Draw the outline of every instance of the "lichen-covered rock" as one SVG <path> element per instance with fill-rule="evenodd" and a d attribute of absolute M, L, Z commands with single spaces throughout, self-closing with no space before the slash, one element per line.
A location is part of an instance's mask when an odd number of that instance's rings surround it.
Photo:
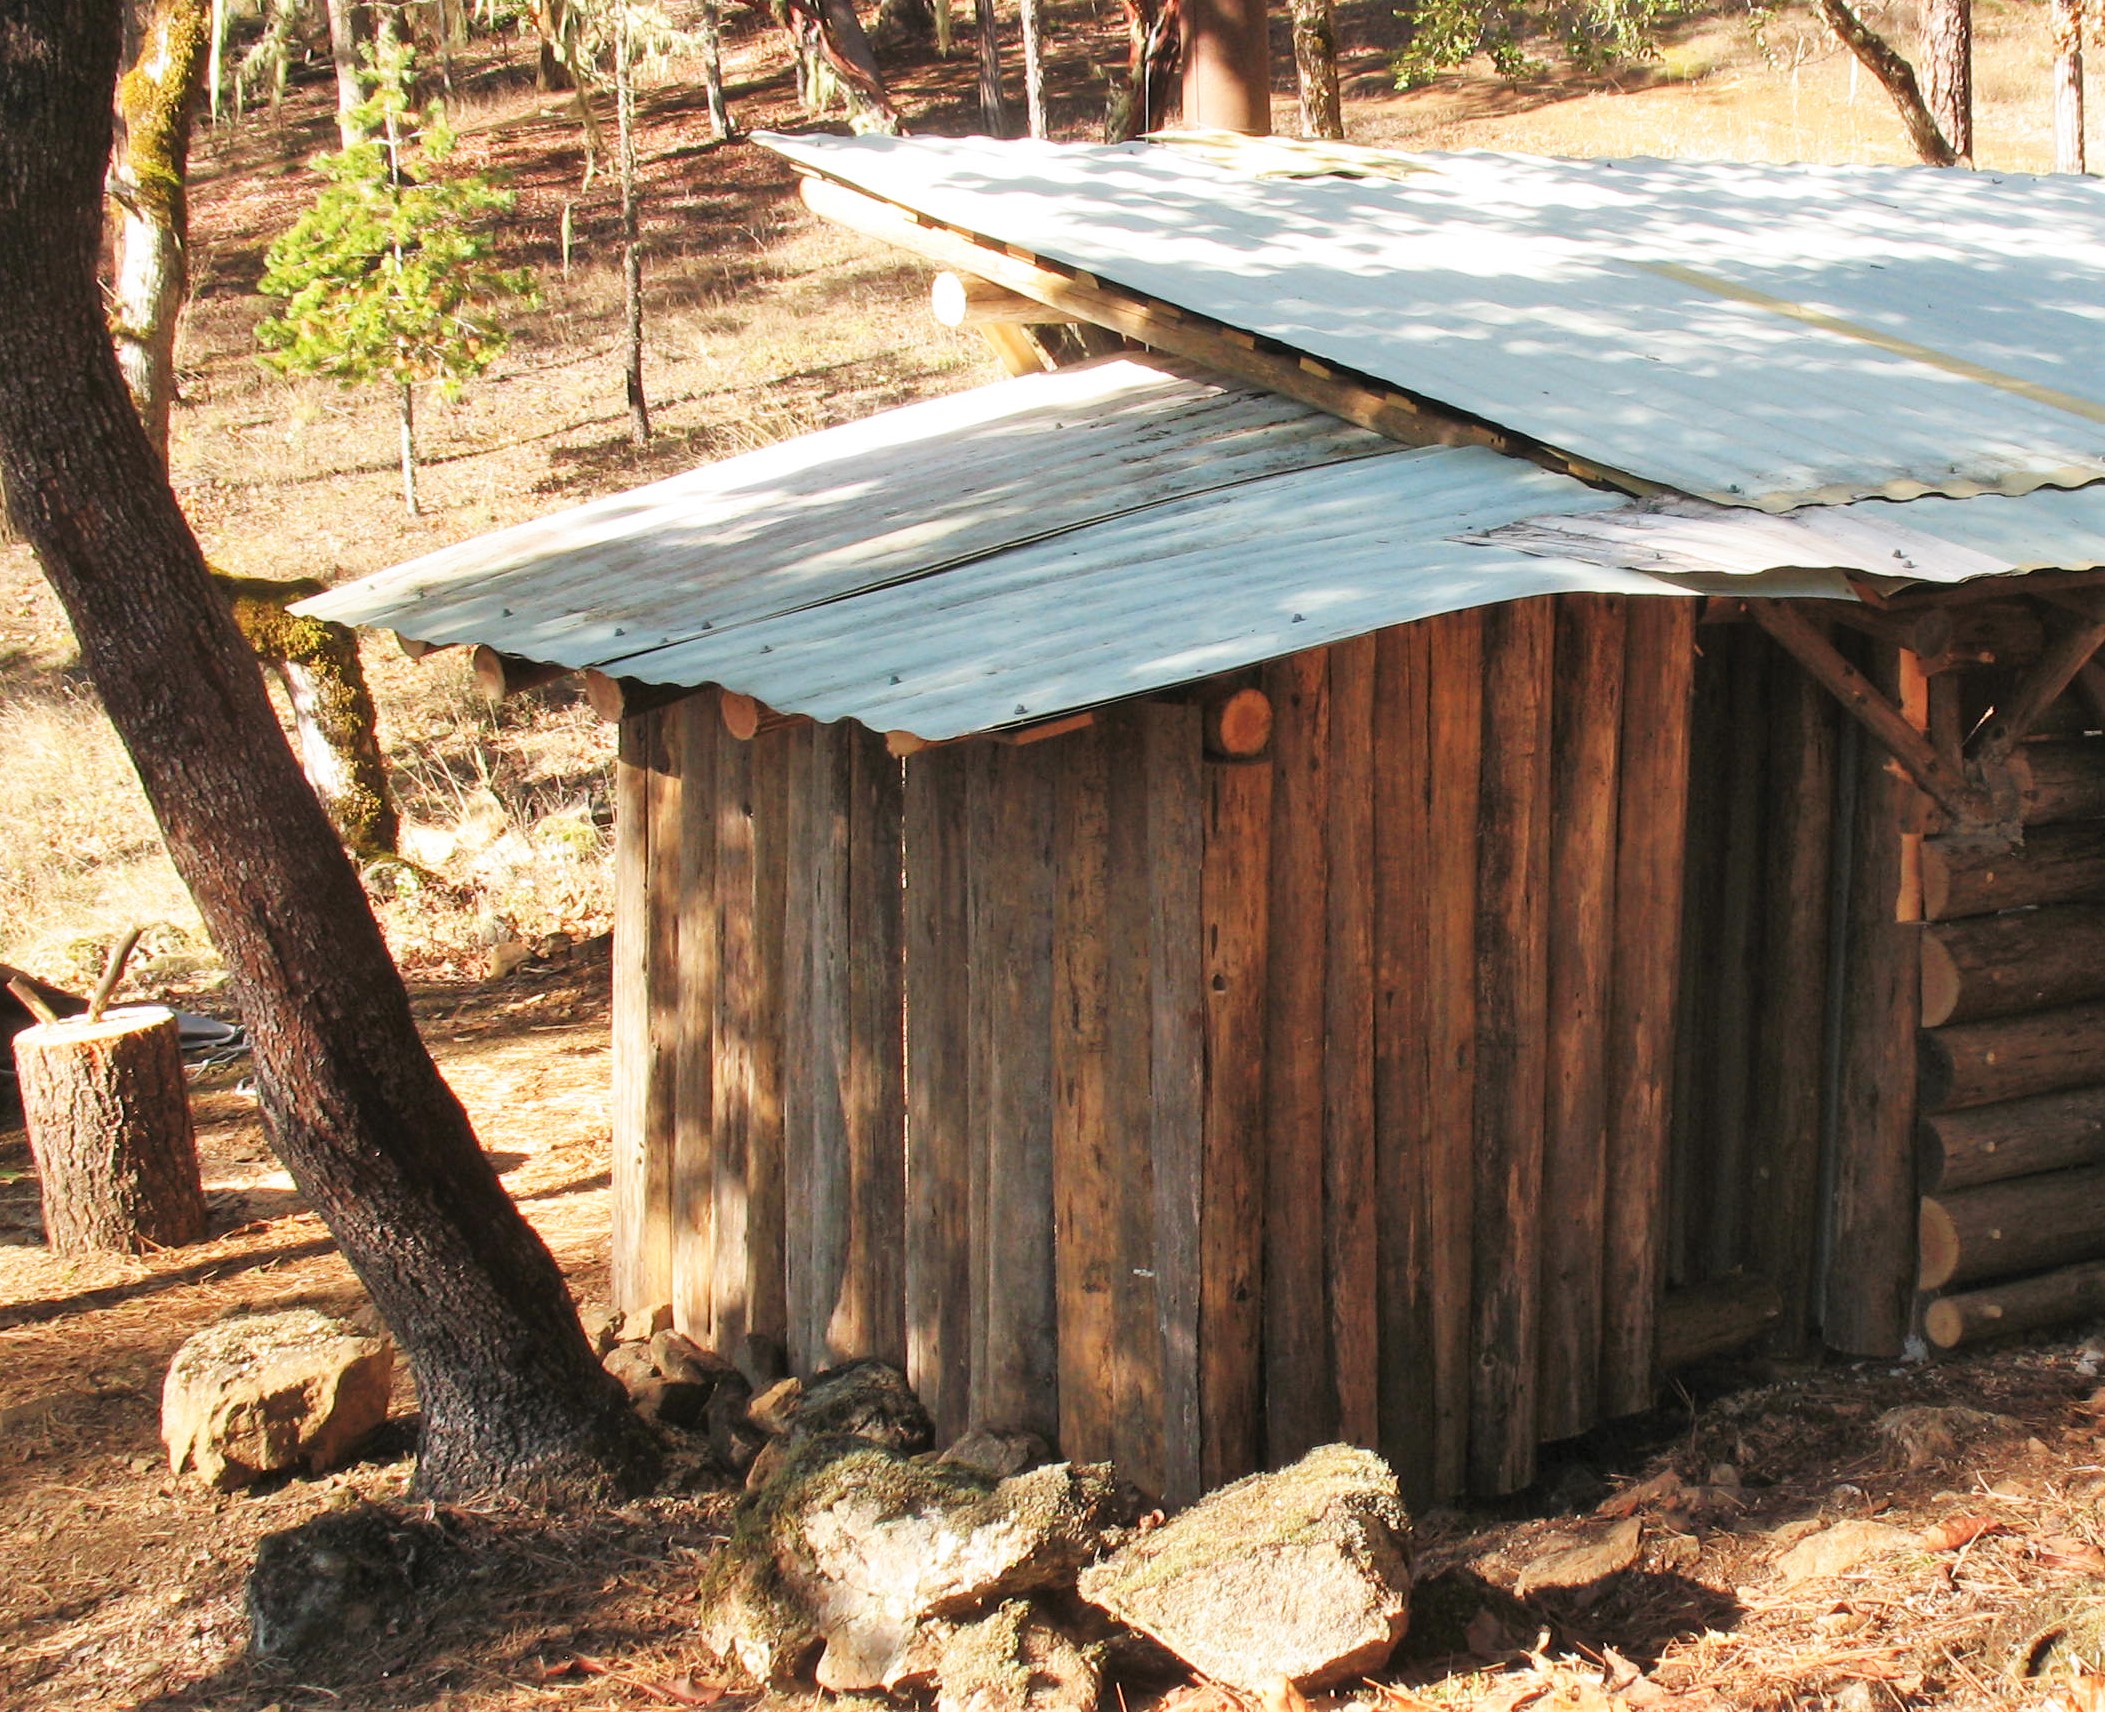
<path fill-rule="evenodd" d="M 1082 1597 L 1161 1643 L 1198 1672 L 1234 1688 L 1254 1693 L 1283 1674 L 1303 1691 L 1358 1678 L 1384 1665 L 1407 1628 L 1410 1581 L 1405 1553 L 1408 1526 L 1393 1471 L 1373 1452 L 1331 1444 L 1279 1472 L 1253 1476 L 1222 1489 L 1084 1572 L 1078 1584 Z"/>
<path fill-rule="evenodd" d="M 768 1387 L 752 1398 L 748 1408 L 748 1417 L 752 1423 L 771 1436 L 784 1436 L 791 1430 L 802 1400 L 803 1386 L 796 1378 L 785 1378 Z"/>
<path fill-rule="evenodd" d="M 993 1602 L 1040 1589 L 1071 1586 L 1078 1569 L 1099 1551 L 1104 1530 L 1123 1517 L 1123 1500 L 1107 1467 L 1056 1465 L 1002 1482 L 961 1466 L 918 1463 L 856 1438 L 791 1440 L 777 1475 L 743 1502 L 733 1535 L 703 1593 L 706 1603 L 733 1585 L 764 1585 L 780 1605 L 795 1612 L 826 1643 L 816 1671 L 819 1684 L 837 1692 L 891 1686 L 914 1672 L 916 1634 L 929 1619 L 975 1615 Z M 744 1658 L 734 1618 L 710 1611 L 703 1638 L 720 1656 Z"/>
<path fill-rule="evenodd" d="M 1099 1651 L 1080 1644 L 1027 1601 L 1009 1601 L 979 1620 L 954 1627 L 944 1638 L 937 1665 L 937 1712 L 1095 1712 L 1103 1685 Z"/>
<path fill-rule="evenodd" d="M 791 1682 L 804 1671 L 824 1643 L 801 1605 L 785 1591 L 769 1553 L 754 1550 L 751 1538 L 737 1537 L 713 1560 L 704 1575 L 698 1595 L 702 1616 L 697 1635 L 703 1646 L 763 1685 L 778 1686 Z"/>
<path fill-rule="evenodd" d="M 941 1460 L 978 1469 L 998 1479 L 1013 1476 L 1052 1460 L 1051 1448 L 1035 1433 L 976 1428 L 966 1433 L 941 1453 Z"/>
<path fill-rule="evenodd" d="M 305 1308 L 224 1320 L 203 1329 L 181 1345 L 167 1373 L 162 1400 L 162 1435 L 174 1473 L 192 1472 L 223 1490 L 247 1485 L 270 1474 L 300 1467 L 319 1473 L 342 1463 L 387 1419 L 394 1349 L 385 1338 L 366 1336 L 331 1316 Z"/>

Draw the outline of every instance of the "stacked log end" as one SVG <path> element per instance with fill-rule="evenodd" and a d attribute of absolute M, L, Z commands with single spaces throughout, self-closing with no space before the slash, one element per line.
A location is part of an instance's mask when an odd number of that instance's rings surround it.
<path fill-rule="evenodd" d="M 2105 738 L 2057 735 L 2023 746 L 2017 766 L 2025 833 L 2017 843 L 1946 835 L 1925 842 L 1918 1171 L 1923 1194 L 1919 1226 L 1920 1288 L 1937 1294 L 1924 1305 L 1923 1324 L 1931 1343 L 1947 1349 L 2105 1313 Z"/>

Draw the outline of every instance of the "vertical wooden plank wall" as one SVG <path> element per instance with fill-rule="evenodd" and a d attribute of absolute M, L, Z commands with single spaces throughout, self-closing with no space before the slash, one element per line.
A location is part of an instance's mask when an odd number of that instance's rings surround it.
<path fill-rule="evenodd" d="M 714 1284 L 715 1134 L 714 1117 L 715 1035 L 713 1006 L 693 998 L 718 990 L 719 919 L 717 903 L 715 814 L 718 797 L 717 749 L 731 741 L 723 730 L 715 695 L 703 694 L 671 705 L 657 717 L 679 723 L 682 764 L 676 894 L 677 924 L 677 983 L 683 1021 L 674 1076 L 674 1145 L 672 1195 L 672 1295 L 676 1324 L 709 1327 Z"/>
<path fill-rule="evenodd" d="M 611 1160 L 614 1258 L 612 1290 L 618 1309 L 670 1300 L 673 1286 L 673 1090 L 677 1050 L 669 1054 L 665 1023 L 676 977 L 678 918 L 661 907 L 676 880 L 678 776 L 662 712 L 623 719 L 617 739 L 613 1029 L 621 1050 L 616 1052 Z"/>

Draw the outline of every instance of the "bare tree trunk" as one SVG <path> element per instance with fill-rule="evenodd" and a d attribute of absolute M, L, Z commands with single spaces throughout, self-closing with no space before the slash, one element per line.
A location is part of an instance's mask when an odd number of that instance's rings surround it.
<path fill-rule="evenodd" d="M 1924 15 L 1924 93 L 1927 105 L 1958 163 L 1971 166 L 1973 151 L 1972 30 L 1971 0 L 1927 0 Z"/>
<path fill-rule="evenodd" d="M 1960 165 L 1960 158 L 1925 100 L 1913 67 L 1851 7 L 1847 0 L 1819 0 L 1823 17 L 1856 58 L 1885 88 L 1908 131 L 1911 143 L 1923 161 L 1932 166 Z"/>
<path fill-rule="evenodd" d="M 641 448 L 651 439 L 651 425 L 643 378 L 643 314 L 634 130 L 633 56 L 628 17 L 625 11 L 617 15 L 615 53 L 618 168 L 620 177 L 626 346 L 625 387 L 633 444 Z"/>
<path fill-rule="evenodd" d="M 939 57 L 948 59 L 953 51 L 953 32 L 954 22 L 951 0 L 933 0 L 933 23 L 935 44 Z"/>
<path fill-rule="evenodd" d="M 1035 138 L 1049 137 L 1045 68 L 1043 62 L 1041 0 L 1019 0 L 1023 52 L 1028 133 Z"/>
<path fill-rule="evenodd" d="M 979 91 L 983 122 L 988 135 L 999 138 L 1009 134 L 1009 117 L 1002 85 L 998 19 L 994 0 L 975 0 L 975 17 L 978 42 Z"/>
<path fill-rule="evenodd" d="M 1304 137 L 1340 140 L 1344 137 L 1341 111 L 1334 25 L 1331 0 L 1291 0 L 1293 40 L 1299 90 L 1301 131 Z"/>
<path fill-rule="evenodd" d="M 326 0 L 327 21 L 336 88 L 337 123 L 341 146 L 348 150 L 361 139 L 353 113 L 364 102 L 359 76 L 356 0 Z"/>
<path fill-rule="evenodd" d="M 2066 174 L 2086 171 L 2081 0 L 2052 0 L 2052 22 L 2055 50 L 2053 82 L 2054 104 L 2055 170 Z"/>
<path fill-rule="evenodd" d="M 123 136 L 111 168 L 108 187 L 120 211 L 111 324 L 119 364 L 152 444 L 165 464 L 175 380 L 174 352 L 180 312 L 187 293 L 187 163 L 192 124 L 210 44 L 210 0 L 155 0 L 144 19 L 136 57 L 117 89 Z"/>
<path fill-rule="evenodd" d="M 735 136 L 735 126 L 728 107 L 724 90 L 721 57 L 720 13 L 718 0 L 702 0 L 699 15 L 707 103 L 713 137 L 720 142 Z"/>
<path fill-rule="evenodd" d="M 1105 140 L 1110 143 L 1122 142 L 1172 123 L 1180 106 L 1185 18 L 1180 0 L 1121 0 L 1128 34 L 1128 72 L 1126 86 L 1114 95 L 1106 115 Z"/>
<path fill-rule="evenodd" d="M 414 431 L 414 405 L 412 384 L 406 380 L 399 383 L 399 458 L 403 497 L 407 513 L 413 517 L 420 514 L 416 481 L 416 465 Z"/>
<path fill-rule="evenodd" d="M 497 1490 L 551 1502 L 636 1490 L 655 1470 L 653 1441 L 587 1343 L 558 1267 L 509 1197 L 420 1039 L 402 986 L 352 868 L 281 735 L 256 664 L 219 597 L 125 390 L 109 345 L 95 272 L 119 35 L 117 0 L 0 0 L 0 377 L 0 479 L 69 617 L 103 701 L 227 967 L 251 1034 L 260 1093 L 275 1147 L 394 1331 L 412 1366 L 423 1420 L 418 1485 L 434 1498 Z"/>

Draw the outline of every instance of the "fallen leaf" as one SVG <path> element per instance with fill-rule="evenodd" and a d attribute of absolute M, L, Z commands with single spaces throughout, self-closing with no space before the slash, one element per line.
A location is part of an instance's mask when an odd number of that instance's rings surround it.
<path fill-rule="evenodd" d="M 1924 1530 L 1921 1536 L 1923 1547 L 1934 1552 L 1953 1551 L 1968 1545 L 1987 1535 L 2010 1531 L 2006 1524 L 1992 1517 L 1977 1515 L 1952 1516 Z"/>
<path fill-rule="evenodd" d="M 2031 1541 L 2033 1554 L 2046 1567 L 2067 1571 L 2105 1576 L 2105 1551 L 2085 1540 L 2068 1535 L 2041 1535 Z"/>
<path fill-rule="evenodd" d="M 637 1680 L 637 1685 L 649 1692 L 662 1695 L 671 1702 L 685 1706 L 705 1707 L 713 1705 L 722 1698 L 726 1691 L 723 1685 L 714 1683 L 696 1684 L 690 1676 L 683 1676 L 667 1682 Z"/>
<path fill-rule="evenodd" d="M 1611 1646 L 1603 1646 L 1602 1657 L 1607 1670 L 1606 1685 L 1611 1693 L 1622 1692 L 1643 1678 L 1643 1672 L 1636 1664 Z"/>
<path fill-rule="evenodd" d="M 1543 1698 L 1551 1691 L 1551 1685 L 1535 1673 L 1504 1683 L 1474 1703 L 1473 1712 L 1514 1712 Z"/>
<path fill-rule="evenodd" d="M 1264 1712 L 1312 1712 L 1308 1700 L 1293 1682 L 1284 1675 L 1278 1675 L 1263 1684 L 1259 1690 L 1259 1698 Z"/>

